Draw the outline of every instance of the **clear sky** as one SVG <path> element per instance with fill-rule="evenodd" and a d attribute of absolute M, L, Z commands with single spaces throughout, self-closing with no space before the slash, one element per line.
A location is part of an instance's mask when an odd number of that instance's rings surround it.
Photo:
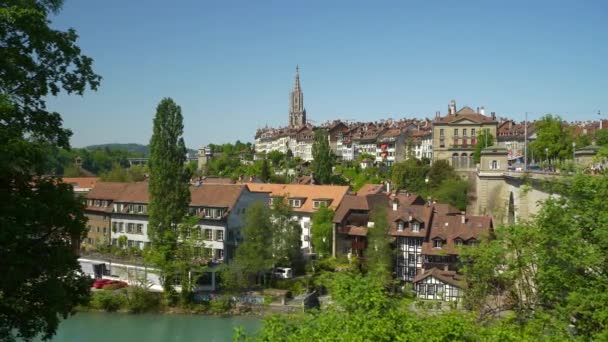
<path fill-rule="evenodd" d="M 103 0 L 65 0 L 63 11 L 53 18 L 53 26 L 64 29 L 72 26 L 80 35 L 79 44 L 85 53 L 95 59 L 95 69 L 103 78 L 99 91 L 82 96 L 63 96 L 49 101 L 49 108 L 63 114 L 65 126 L 74 131 L 72 146 L 117 142 L 148 143 L 156 106 L 163 97 L 172 97 L 183 109 L 186 145 L 193 148 L 212 142 L 252 141 L 256 129 L 265 126 L 283 126 L 287 124 L 289 99 L 296 64 L 300 65 L 301 81 L 308 117 L 317 123 L 336 118 L 367 121 L 385 118 L 432 117 L 437 110 L 445 113 L 450 100 L 455 99 L 458 106 L 483 107 L 500 115 L 522 120 L 526 111 L 534 119 L 545 113 L 556 113 L 569 120 L 597 119 L 598 110 L 608 119 L 608 0 L 497 1 L 295 1 Z"/>

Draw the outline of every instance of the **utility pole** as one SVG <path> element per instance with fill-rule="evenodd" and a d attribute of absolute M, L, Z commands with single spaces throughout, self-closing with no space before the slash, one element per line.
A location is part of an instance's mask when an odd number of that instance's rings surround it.
<path fill-rule="evenodd" d="M 527 142 L 528 138 L 527 129 L 528 124 L 527 121 L 527 117 L 528 113 L 526 111 L 525 113 L 524 132 L 524 171 L 527 170 Z"/>

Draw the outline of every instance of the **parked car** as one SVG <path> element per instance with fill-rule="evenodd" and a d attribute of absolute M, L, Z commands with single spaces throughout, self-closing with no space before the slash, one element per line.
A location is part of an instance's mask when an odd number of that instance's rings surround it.
<path fill-rule="evenodd" d="M 291 268 L 277 267 L 276 267 L 273 272 L 273 275 L 278 278 L 283 279 L 288 279 L 293 278 L 293 272 Z"/>
<path fill-rule="evenodd" d="M 126 282 L 117 280 L 111 280 L 110 282 L 103 285 L 102 289 L 113 290 L 123 288 L 128 286 L 128 284 Z"/>
<path fill-rule="evenodd" d="M 109 279 L 105 279 L 101 278 L 94 281 L 92 287 L 99 289 L 103 288 L 104 285 L 108 284 L 115 280 Z"/>

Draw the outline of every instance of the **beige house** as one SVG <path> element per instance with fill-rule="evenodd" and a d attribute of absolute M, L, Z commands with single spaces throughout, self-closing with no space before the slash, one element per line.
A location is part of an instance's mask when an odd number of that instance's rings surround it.
<path fill-rule="evenodd" d="M 457 111 L 455 101 L 451 101 L 448 110 L 448 115 L 440 117 L 438 112 L 433 124 L 433 160 L 448 160 L 453 167 L 458 170 L 469 170 L 475 168 L 475 164 L 473 160 L 473 156 L 478 134 L 486 130 L 495 138 L 498 124 L 494 113 L 490 116 L 486 116 L 483 107 L 476 111 L 466 106 Z"/>

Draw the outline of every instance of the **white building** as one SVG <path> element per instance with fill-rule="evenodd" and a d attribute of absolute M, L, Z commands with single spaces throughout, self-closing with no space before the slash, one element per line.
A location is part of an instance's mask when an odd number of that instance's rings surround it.
<path fill-rule="evenodd" d="M 284 184 L 272 184 L 250 183 L 248 185 L 251 191 L 269 193 L 271 198 L 283 197 L 291 206 L 293 210 L 294 219 L 298 221 L 302 230 L 301 237 L 301 249 L 304 254 L 315 253 L 311 246 L 311 219 L 314 214 L 320 207 L 324 205 L 335 211 L 340 204 L 344 196 L 348 191 L 348 186 L 316 185 Z"/>

